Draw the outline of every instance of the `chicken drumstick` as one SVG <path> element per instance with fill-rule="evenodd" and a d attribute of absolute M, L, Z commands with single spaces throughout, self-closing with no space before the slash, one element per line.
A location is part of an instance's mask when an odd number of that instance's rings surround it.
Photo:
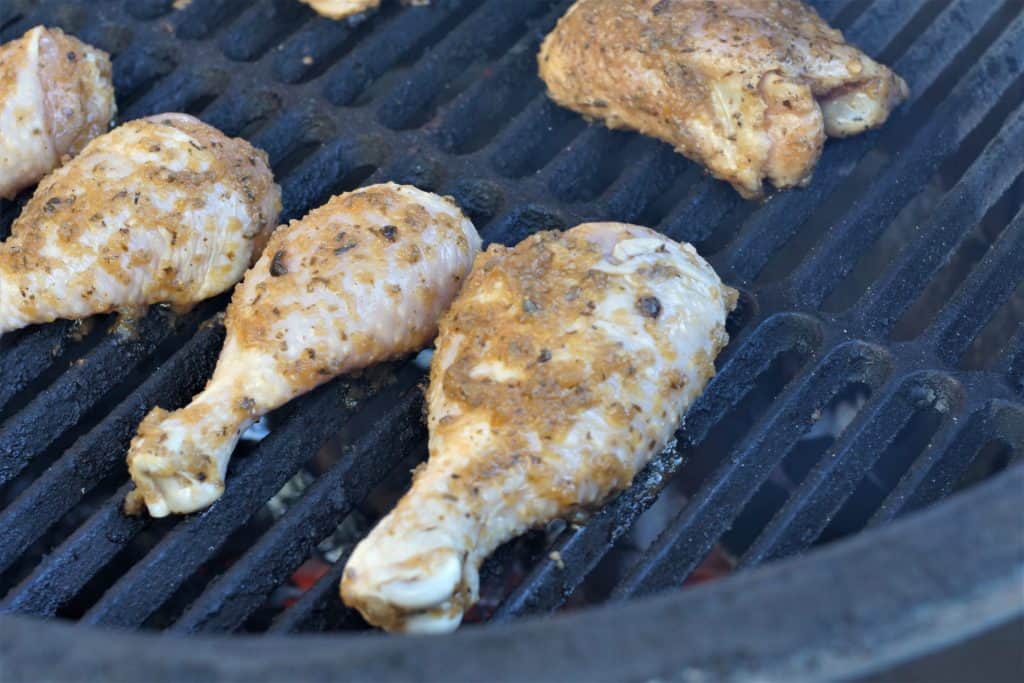
<path fill-rule="evenodd" d="M 228 289 L 238 281 L 275 224 L 280 207 L 280 190 L 274 183 L 265 155 L 241 139 L 231 139 L 187 114 L 163 114 L 123 125 L 89 143 L 80 155 L 44 179 L 14 224 L 9 238 L 0 247 L 0 334 L 29 325 L 116 311 L 132 312 L 153 303 L 168 303 L 182 310 Z"/>
<path fill-rule="evenodd" d="M 143 502 L 152 516 L 191 512 L 207 506 L 220 496 L 229 459 L 242 431 L 261 416 L 338 375 L 418 350 L 435 338 L 438 321 L 467 277 L 481 242 L 473 226 L 452 201 L 411 187 L 389 184 L 372 186 L 336 197 L 301 220 L 276 230 L 264 253 L 235 292 L 226 315 L 227 337 L 212 379 L 187 407 L 172 413 L 156 408 L 143 421 L 127 455 L 130 471 L 137 488 L 126 503 L 126 510 L 138 512 Z"/>
<path fill-rule="evenodd" d="M 18 39 L 0 46 L 0 197 L 11 199 L 22 189 L 32 185 L 59 165 L 64 156 L 77 154 L 93 138 L 107 131 L 116 109 L 111 81 L 111 62 L 106 53 L 63 33 L 60 29 L 37 26 Z"/>
<path fill-rule="evenodd" d="M 479 565 L 498 545 L 533 527 L 598 503 L 629 485 L 636 473 L 667 444 L 687 409 L 714 374 L 714 359 L 727 340 L 724 324 L 736 296 L 692 248 L 637 226 L 605 223 L 534 235 L 512 249 L 493 246 L 478 259 L 465 288 L 443 320 L 432 365 L 428 394 L 429 460 L 415 475 L 412 488 L 351 555 L 341 583 L 342 598 L 370 622 L 389 630 L 428 632 L 454 629 L 477 597 Z"/>

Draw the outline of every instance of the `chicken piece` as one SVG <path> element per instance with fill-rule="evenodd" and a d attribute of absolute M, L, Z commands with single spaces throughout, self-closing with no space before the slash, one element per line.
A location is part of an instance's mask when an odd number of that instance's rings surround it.
<path fill-rule="evenodd" d="M 32 185 L 61 164 L 65 155 L 75 155 L 93 138 L 107 131 L 116 112 L 109 55 L 63 33 L 60 29 L 37 26 L 18 39 L 0 46 L 0 197 L 11 199 L 21 190 Z"/>
<path fill-rule="evenodd" d="M 301 2 L 310 6 L 319 14 L 328 18 L 338 20 L 346 18 L 367 10 L 380 6 L 380 0 L 301 0 Z"/>
<path fill-rule="evenodd" d="M 265 251 L 234 294 L 226 316 L 227 337 L 212 379 L 187 407 L 172 413 L 156 408 L 143 421 L 128 453 L 129 470 L 137 488 L 125 505 L 128 512 L 139 512 L 143 502 L 153 517 L 192 512 L 213 503 L 223 491 L 226 468 L 240 434 L 259 417 L 336 376 L 416 351 L 429 344 L 436 334 L 438 322 L 468 275 L 481 243 L 473 225 L 452 201 L 408 186 L 387 184 L 372 186 L 335 197 L 303 218 L 277 230 Z"/>
<path fill-rule="evenodd" d="M 553 99 L 561 105 L 604 122 L 609 128 L 630 128 L 672 144 L 677 151 L 706 166 L 712 175 L 728 182 L 746 199 L 762 197 L 766 178 L 778 189 L 808 184 L 827 136 L 846 137 L 883 124 L 892 109 L 909 95 L 905 81 L 849 44 L 811 9 L 798 0 L 578 0 L 544 42 L 539 57 L 540 73 Z"/>
<path fill-rule="evenodd" d="M 538 233 L 511 249 L 493 245 L 479 258 L 464 289 L 441 324 L 428 390 L 429 461 L 417 471 L 411 489 L 352 554 L 341 580 L 341 597 L 371 623 L 393 631 L 438 632 L 454 629 L 478 596 L 479 565 L 497 546 L 531 528 L 599 504 L 629 485 L 637 472 L 670 441 L 685 412 L 714 374 L 713 360 L 728 340 L 724 323 L 737 298 L 690 245 L 677 243 L 646 228 L 614 223 L 584 224 L 565 233 Z"/>
<path fill-rule="evenodd" d="M 280 206 L 280 190 L 274 183 L 265 154 L 242 140 L 233 139 L 185 114 L 165 114 L 124 124 L 88 144 L 80 155 L 44 179 L 11 229 L 11 235 L 0 247 L 0 334 L 32 324 L 117 311 L 134 314 L 147 305 L 163 302 L 183 310 L 236 284 L 276 222 Z"/>

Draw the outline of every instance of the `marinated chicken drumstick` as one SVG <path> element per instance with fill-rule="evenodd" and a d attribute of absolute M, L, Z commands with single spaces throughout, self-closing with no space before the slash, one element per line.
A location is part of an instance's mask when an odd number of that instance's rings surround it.
<path fill-rule="evenodd" d="M 264 253 L 235 292 L 226 315 L 227 338 L 212 379 L 187 407 L 172 413 L 156 408 L 142 422 L 128 454 L 129 468 L 136 487 L 125 508 L 137 512 L 143 502 L 152 516 L 191 512 L 207 506 L 222 494 L 227 463 L 242 431 L 261 416 L 335 376 L 421 349 L 435 337 L 438 321 L 461 286 L 481 245 L 474 227 L 451 200 L 410 187 L 388 184 L 372 186 L 336 197 L 301 220 L 276 230 Z"/>
<path fill-rule="evenodd" d="M 312 7 L 317 13 L 328 18 L 337 20 L 346 18 L 380 5 L 380 0 L 300 0 L 304 3 Z"/>
<path fill-rule="evenodd" d="M 907 86 L 901 78 L 844 41 L 844 37 L 799 0 L 578 0 L 544 42 L 539 56 L 540 73 L 553 99 L 564 106 L 602 121 L 611 128 L 631 128 L 671 144 L 684 155 L 706 166 L 713 176 L 731 183 L 744 198 L 761 197 L 764 179 L 781 189 L 808 183 L 827 135 L 842 138 L 883 124 L 892 109 L 907 97 Z"/>
<path fill-rule="evenodd" d="M 112 84 L 110 59 L 106 53 L 63 33 L 60 29 L 39 26 L 30 30 L 20 38 L 0 46 L 0 198 L 12 198 L 21 190 L 32 185 L 60 164 L 64 156 L 77 154 L 93 138 L 107 131 L 116 109 Z"/>
<path fill-rule="evenodd" d="M 370 622 L 389 630 L 423 632 L 452 630 L 477 598 L 480 563 L 499 545 L 529 529 L 599 503 L 628 486 L 637 472 L 667 444 L 687 409 L 714 374 L 713 360 L 727 341 L 724 323 L 737 297 L 691 247 L 637 226 L 606 223 L 582 225 L 565 233 L 540 233 L 511 249 L 493 246 L 477 260 L 468 282 L 442 322 L 432 365 L 428 395 L 429 461 L 417 471 L 411 489 L 351 555 L 341 583 L 342 598 Z"/>
<path fill-rule="evenodd" d="M 236 284 L 276 222 L 281 200 L 264 153 L 185 114 L 165 114 L 125 124 L 91 142 L 76 158 L 44 179 L 11 229 L 11 235 L 0 247 L 0 334 L 32 324 L 117 311 L 133 313 L 150 304 L 166 303 L 183 310 Z"/>

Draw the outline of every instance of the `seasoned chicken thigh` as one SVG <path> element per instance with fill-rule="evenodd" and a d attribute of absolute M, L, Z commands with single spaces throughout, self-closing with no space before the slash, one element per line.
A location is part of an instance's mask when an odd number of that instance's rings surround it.
<path fill-rule="evenodd" d="M 495 547 L 533 527 L 598 504 L 629 485 L 637 472 L 669 442 L 686 410 L 714 374 L 713 360 L 727 341 L 724 322 L 737 297 L 694 250 L 642 227 L 604 223 L 534 235 L 512 249 L 492 245 L 478 260 L 466 286 L 442 322 L 428 388 L 429 461 L 417 471 L 411 489 L 352 554 L 341 581 L 341 596 L 370 622 L 389 630 L 424 632 L 453 630 L 478 595 L 478 568 Z"/>
<path fill-rule="evenodd" d="M 380 0 L 300 0 L 305 4 L 311 6 L 317 13 L 328 18 L 337 20 L 346 18 L 380 5 Z"/>
<path fill-rule="evenodd" d="M 226 316 L 227 338 L 212 379 L 186 408 L 172 413 L 156 408 L 143 421 L 127 455 L 130 471 L 137 488 L 126 505 L 134 513 L 143 502 L 152 516 L 191 512 L 208 505 L 220 496 L 229 459 L 241 433 L 259 417 L 335 376 L 418 350 L 433 340 L 439 320 L 468 275 L 481 243 L 473 225 L 452 201 L 408 186 L 387 184 L 372 186 L 332 198 L 330 202 L 275 232 L 266 250 L 234 294 Z"/>
<path fill-rule="evenodd" d="M 219 131 L 185 114 L 165 114 L 125 124 L 91 142 L 70 162 L 45 178 L 13 225 L 10 236 L 0 247 L 0 334 L 32 324 L 117 311 L 133 313 L 150 304 L 166 303 L 183 310 L 238 283 L 276 221 L 280 206 L 280 190 L 274 183 L 265 154 L 242 140 L 228 138 Z"/>
<path fill-rule="evenodd" d="M 77 154 L 93 138 L 107 131 L 116 109 L 111 81 L 111 63 L 107 54 L 63 33 L 60 29 L 37 26 L 18 39 L 0 46 L 0 197 L 12 198 L 21 190 L 32 185 L 60 164 L 64 156 Z"/>
<path fill-rule="evenodd" d="M 908 96 L 907 86 L 901 78 L 845 42 L 843 36 L 799 0 L 578 0 L 546 39 L 539 55 L 540 73 L 553 99 L 563 106 L 601 120 L 611 128 L 630 128 L 672 144 L 679 152 L 707 167 L 711 174 L 732 184 L 745 198 L 762 197 L 764 179 L 780 189 L 808 183 L 827 136 L 851 136 L 882 124 L 893 108 Z"/>

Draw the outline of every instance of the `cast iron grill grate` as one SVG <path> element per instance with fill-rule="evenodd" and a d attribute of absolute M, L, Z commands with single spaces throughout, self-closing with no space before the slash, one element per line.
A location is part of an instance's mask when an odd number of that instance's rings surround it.
<path fill-rule="evenodd" d="M 0 6 L 0 39 L 9 40 L 37 22 L 60 26 L 113 53 L 121 120 L 182 109 L 267 150 L 285 194 L 284 219 L 298 217 L 337 191 L 391 179 L 452 195 L 468 210 L 486 240 L 512 243 L 537 230 L 599 219 L 642 222 L 695 245 L 742 294 L 718 377 L 690 412 L 675 444 L 645 470 L 629 490 L 582 523 L 501 550 L 485 567 L 482 581 L 499 595 L 484 616 L 496 621 L 550 612 L 580 600 L 618 600 L 682 585 L 705 559 L 724 545 L 740 568 L 787 556 L 917 510 L 1019 459 L 1024 448 L 1024 150 L 1019 143 L 1024 125 L 1024 20 L 1018 0 L 820 0 L 813 3 L 855 43 L 894 65 L 912 86 L 911 99 L 882 131 L 828 145 L 811 186 L 752 206 L 656 141 L 591 125 L 548 102 L 535 72 L 536 48 L 570 0 L 433 0 L 430 7 L 386 7 L 363 21 L 330 23 L 292 0 L 207 0 L 176 10 L 170 0 L 65 2 L 14 0 Z M 83 326 L 62 322 L 9 335 L 0 342 L 0 588 L 2 611 L 77 619 L 83 623 L 192 632 L 251 630 L 280 633 L 363 626 L 337 601 L 336 585 L 352 541 L 387 507 L 378 490 L 401 490 L 403 469 L 426 456 L 419 371 L 412 363 L 396 363 L 331 383 L 275 413 L 267 438 L 242 447 L 223 498 L 204 514 L 159 522 L 123 517 L 124 452 L 138 422 L 151 406 L 179 407 L 204 384 L 223 341 L 222 297 L 178 319 L 156 308 L 126 337 L 106 318 Z M 642 516 L 668 487 L 685 493 L 650 543 L 619 568 L 612 586 L 596 586 Z M 349 529 L 332 566 L 292 603 L 270 600 L 343 521 Z M 311 483 L 274 519 L 266 503 L 302 472 Z M 0 204 L 4 232 L 21 206 Z M 337 457 L 317 455 L 329 443 Z"/>

